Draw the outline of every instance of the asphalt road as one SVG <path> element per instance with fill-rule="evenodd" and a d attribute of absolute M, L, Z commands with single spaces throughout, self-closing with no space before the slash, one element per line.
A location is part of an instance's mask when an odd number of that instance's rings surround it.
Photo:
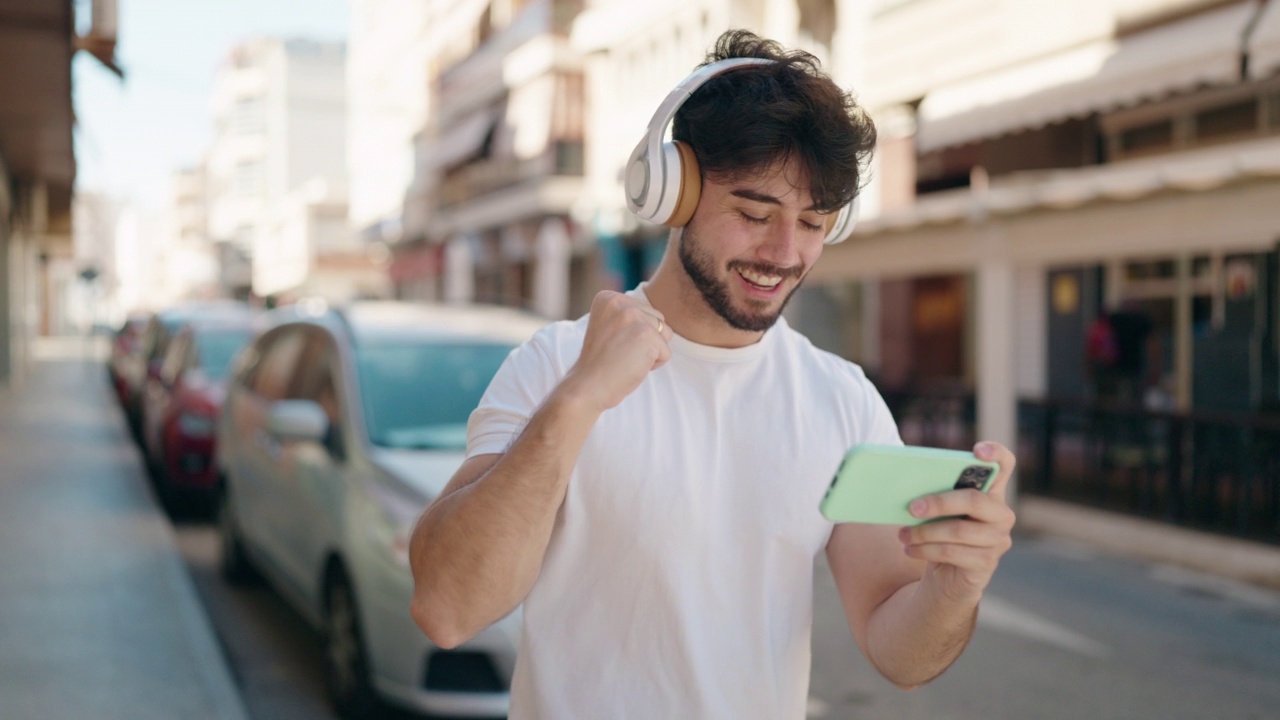
<path fill-rule="evenodd" d="M 1053 720 L 1158 718 L 1162 720 L 1276 719 L 1280 701 L 1280 595 L 1182 570 L 1100 556 L 1086 548 L 1051 539 L 1020 537 L 1005 559 L 982 605 L 978 630 L 963 656 L 948 672 L 925 687 L 902 693 L 875 674 L 850 641 L 829 573 L 820 568 L 815 619 L 811 717 L 908 720 L 1019 718 Z"/>
<path fill-rule="evenodd" d="M 982 606 L 979 629 L 964 655 L 947 673 L 922 689 L 903 693 L 878 676 L 859 653 L 847 629 L 830 576 L 820 562 L 817 585 L 810 718 L 844 720 L 942 720 L 1024 718 L 1052 720 L 1160 718 L 1166 720 L 1275 718 L 1280 702 L 1280 595 L 1185 571 L 1101 556 L 1086 548 L 1049 539 L 1021 536 L 1005 560 Z M 251 716 L 259 720 L 332 718 L 325 696 L 319 639 L 268 587 L 232 588 L 217 574 L 218 544 L 213 526 L 187 521 L 176 526 L 180 547 L 224 646 Z"/>
<path fill-rule="evenodd" d="M 230 586 L 219 573 L 220 549 L 216 527 L 206 522 L 180 521 L 174 525 L 178 545 L 228 659 L 234 679 L 241 691 L 247 711 L 254 720 L 331 720 L 336 718 L 327 699 L 324 682 L 323 649 L 319 635 L 273 591 L 262 582 L 241 586 Z"/>

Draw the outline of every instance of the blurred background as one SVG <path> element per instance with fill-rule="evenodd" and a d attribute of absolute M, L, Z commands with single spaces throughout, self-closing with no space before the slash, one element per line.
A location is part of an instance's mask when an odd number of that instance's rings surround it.
<path fill-rule="evenodd" d="M 599 289 L 630 289 L 653 272 L 666 246 L 666 230 L 634 219 L 623 204 L 622 167 L 657 105 L 725 29 L 742 27 L 813 53 L 874 118 L 880 136 L 854 237 L 827 249 L 786 311 L 790 323 L 822 347 L 862 365 L 886 397 L 908 443 L 963 448 L 984 437 L 1018 448 L 1018 499 L 1029 549 L 1013 553 L 989 626 L 1015 639 L 975 640 L 978 657 L 907 701 L 873 682 L 820 583 L 811 717 L 1270 717 L 1280 694 L 1280 416 L 1280 0 L 376 0 L 169 2 L 162 0 L 0 0 L 0 446 L 12 513 L 48 497 L 19 495 L 20 477 L 83 477 L 87 468 L 119 467 L 120 482 L 145 475 L 170 518 L 214 641 L 231 660 L 223 711 L 259 717 L 318 716 L 331 711 L 314 699 L 333 689 L 314 657 L 335 651 L 327 596 L 299 614 L 281 613 L 265 593 L 220 584 L 213 569 L 240 526 L 213 528 L 234 457 L 218 454 L 255 420 L 221 413 L 237 382 L 271 401 L 305 401 L 258 420 L 282 445 L 323 447 L 334 467 L 354 465 L 352 448 L 368 446 L 370 467 L 390 467 L 367 418 L 382 417 L 360 389 L 380 381 L 358 338 L 416 336 L 409 326 L 497 327 L 483 347 L 518 342 L 521 326 L 582 315 Z M 458 663 L 447 680 L 405 681 L 439 693 L 504 692 L 507 657 Z M 429 371 L 449 387 L 476 385 L 474 362 L 430 357 L 386 366 L 409 378 Z M 35 690 L 20 702 L 0 680 L 0 717 L 58 716 Z M 396 451 L 429 451 L 455 419 L 435 419 L 428 434 L 415 427 Z M 141 453 L 116 454 L 117 403 Z M 286 639 L 237 648 L 247 622 Z M 264 390 L 255 363 L 302 382 Z M 78 369 L 109 364 L 110 397 Z M 1019 678 L 1023 694 L 991 694 L 992 676 Z M 30 514 L 11 518 L 11 540 L 22 547 Z M 499 313 L 445 321 L 430 308 Z M 382 698 L 413 706 L 383 678 Z M 262 668 L 298 668 L 255 685 Z"/>

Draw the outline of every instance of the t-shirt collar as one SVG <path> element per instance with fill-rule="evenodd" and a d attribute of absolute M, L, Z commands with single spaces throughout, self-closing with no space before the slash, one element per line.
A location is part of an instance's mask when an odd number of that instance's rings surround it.
<path fill-rule="evenodd" d="M 756 359 L 767 349 L 767 345 L 782 327 L 786 327 L 786 320 L 780 316 L 775 325 L 765 332 L 757 343 L 738 348 L 724 348 L 699 344 L 683 337 L 673 331 L 670 347 L 674 355 L 686 356 L 708 361 L 723 363 L 747 362 Z M 648 282 L 643 282 L 626 294 L 650 305 L 645 290 Z"/>

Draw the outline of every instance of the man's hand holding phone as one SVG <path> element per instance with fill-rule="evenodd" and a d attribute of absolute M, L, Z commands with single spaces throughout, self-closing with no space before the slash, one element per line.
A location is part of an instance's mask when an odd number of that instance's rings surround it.
<path fill-rule="evenodd" d="M 1016 518 L 1006 499 L 1007 487 L 1016 463 L 1014 455 L 1000 443 L 985 441 L 975 445 L 974 455 L 977 459 L 997 463 L 999 471 L 985 493 L 973 488 L 950 490 L 917 498 L 910 503 L 908 510 L 914 518 L 934 521 L 901 528 L 899 536 L 907 556 L 926 561 L 924 584 L 952 602 L 980 599 L 1004 554 L 1012 545 L 1011 533 Z"/>

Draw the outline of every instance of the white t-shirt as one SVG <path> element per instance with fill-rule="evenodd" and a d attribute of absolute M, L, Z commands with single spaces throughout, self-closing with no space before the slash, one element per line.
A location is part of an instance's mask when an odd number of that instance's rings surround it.
<path fill-rule="evenodd" d="M 845 452 L 857 442 L 900 443 L 896 426 L 881 397 L 858 366 L 819 349 L 781 320 L 756 344 L 740 349 L 712 348 L 673 336 L 671 361 L 654 372 L 616 408 L 604 412 L 590 434 L 571 477 L 538 578 L 524 602 L 523 637 L 512 681 L 511 720 L 801 719 L 805 718 L 809 683 L 814 561 L 834 529 L 817 508 Z M 468 456 L 506 452 L 530 416 L 579 357 L 587 324 L 587 318 L 550 324 L 507 358 L 469 422 Z"/>

